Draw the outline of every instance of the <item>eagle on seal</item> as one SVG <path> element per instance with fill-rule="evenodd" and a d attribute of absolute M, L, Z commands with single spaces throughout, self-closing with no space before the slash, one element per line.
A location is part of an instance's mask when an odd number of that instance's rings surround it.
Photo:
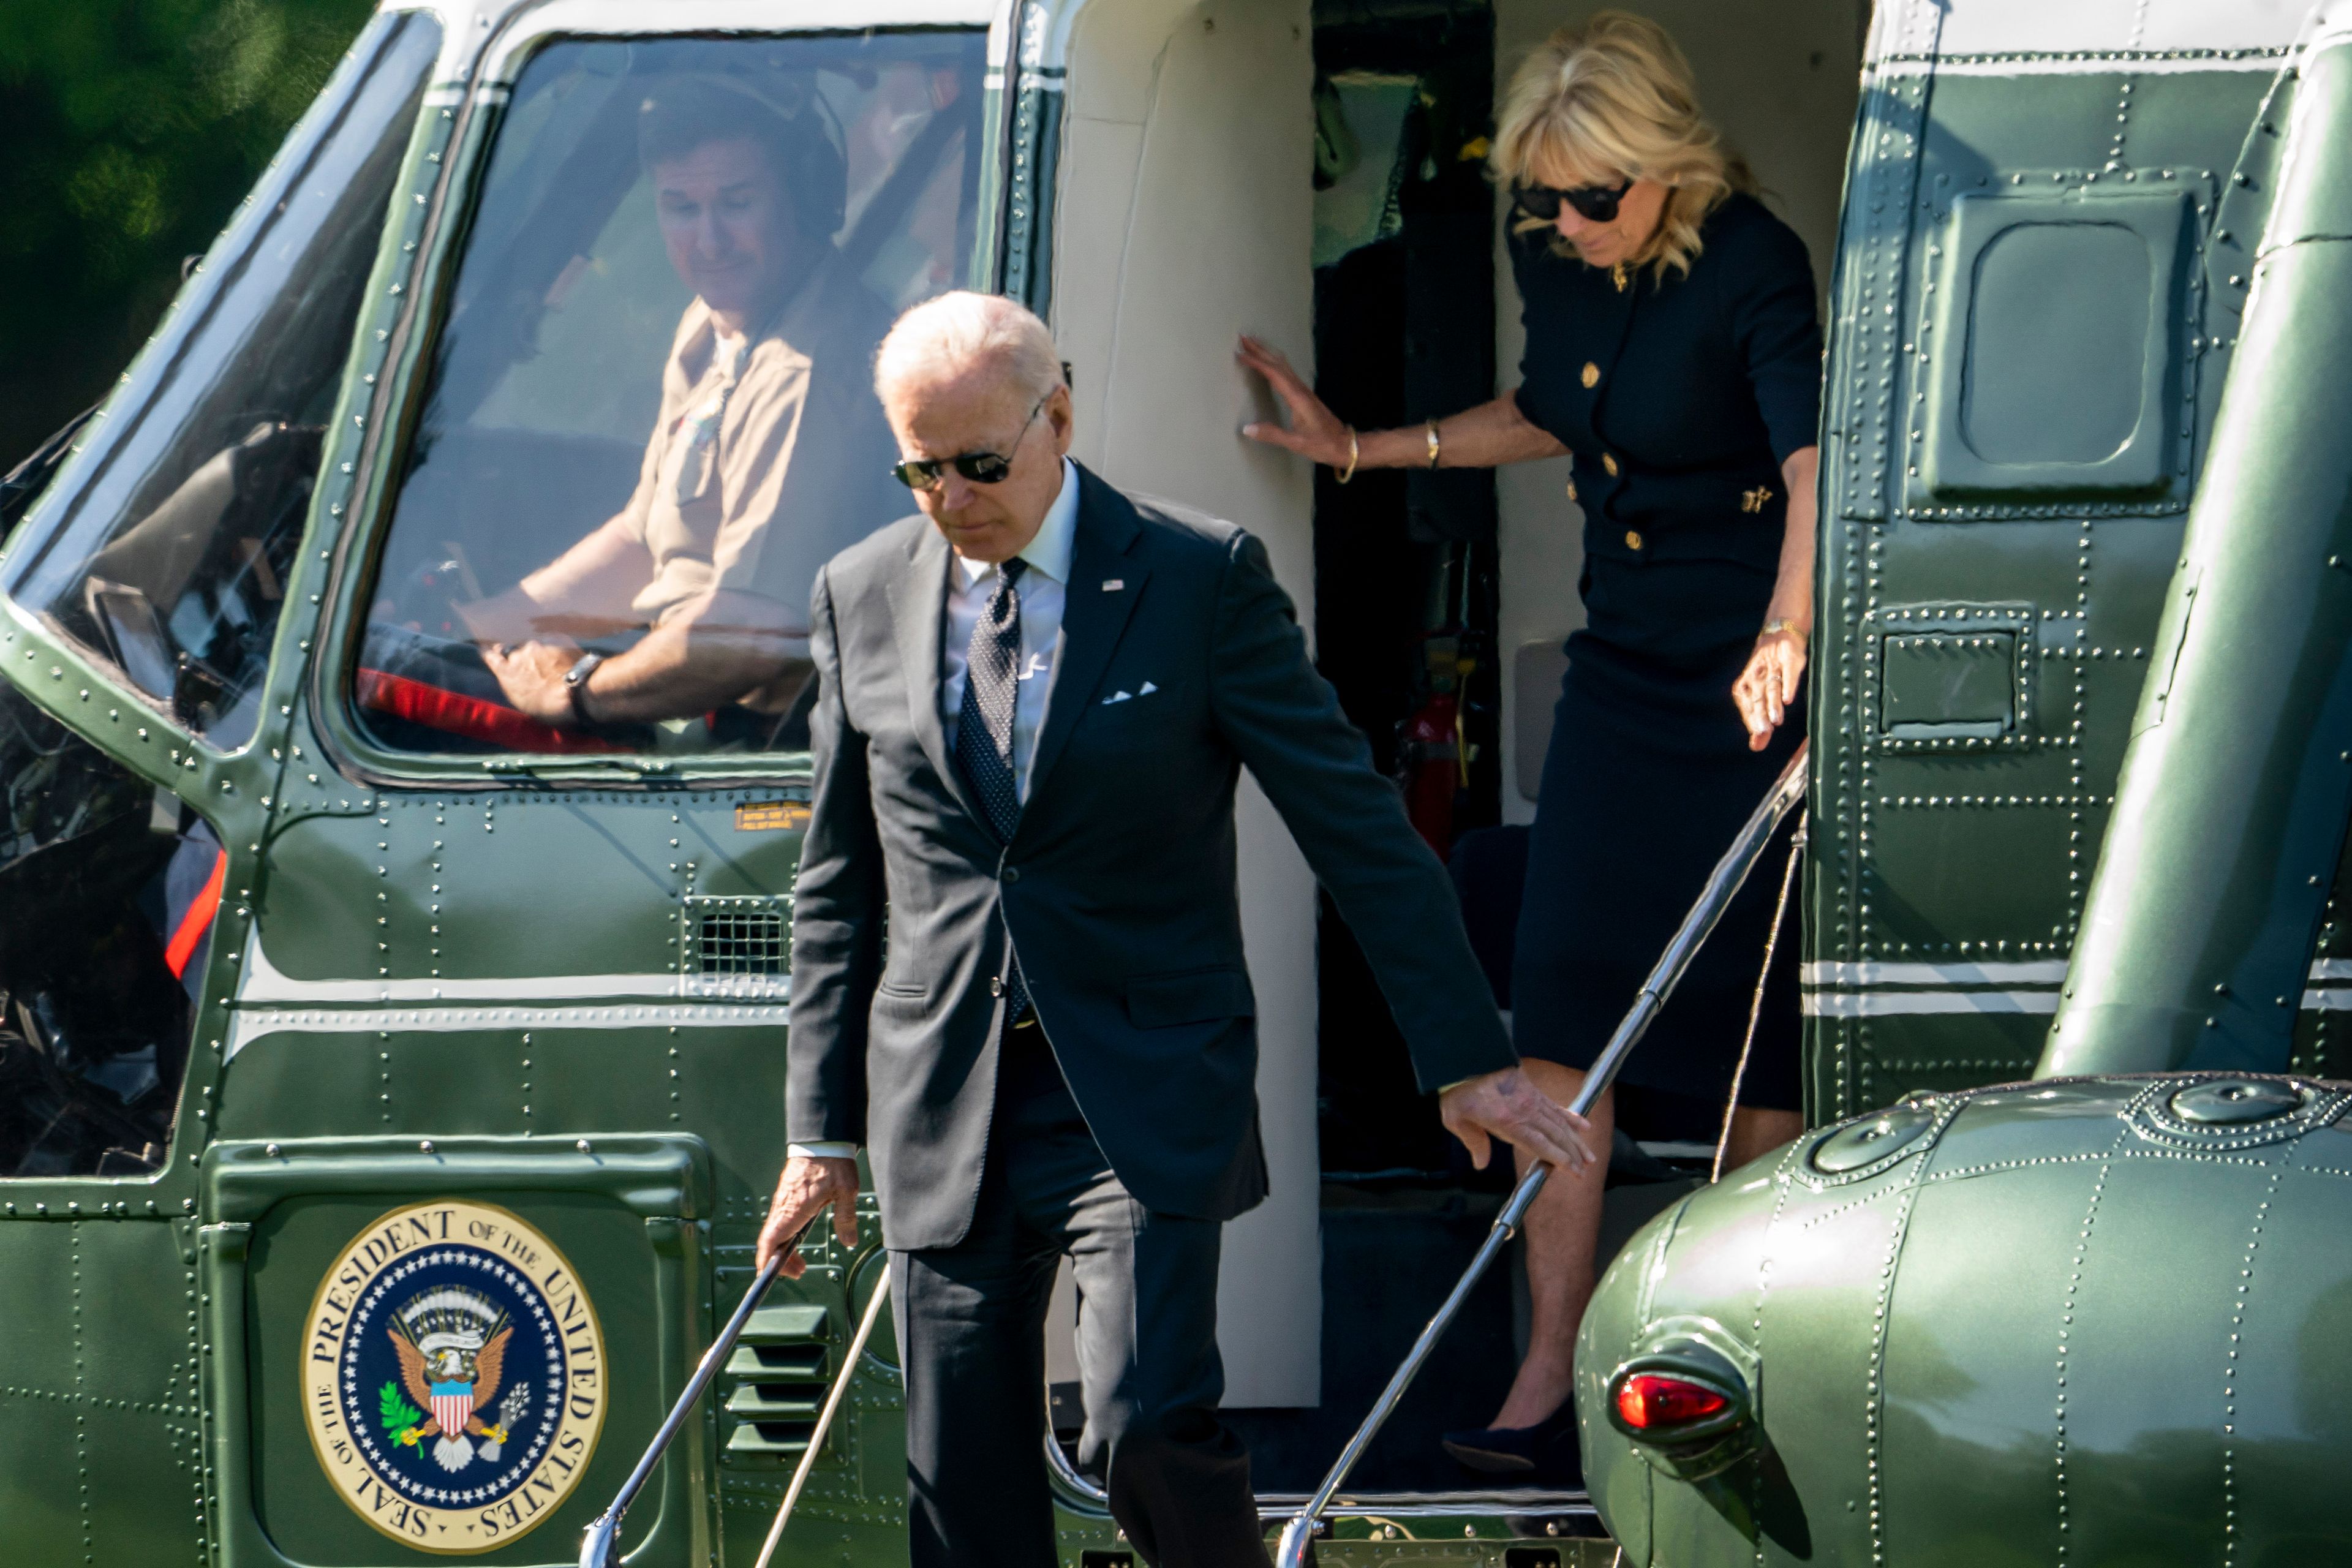
<path fill-rule="evenodd" d="M 455 1287 L 430 1291 L 399 1309 L 387 1331 L 395 1346 L 403 1384 L 416 1405 L 430 1413 L 409 1441 L 436 1438 L 432 1457 L 445 1470 L 459 1471 L 477 1456 L 473 1436 L 482 1437 L 481 1457 L 495 1463 L 509 1435 L 504 1426 L 486 1425 L 477 1412 L 489 1407 L 501 1382 L 504 1355 L 514 1329 L 505 1310 L 477 1292 Z"/>

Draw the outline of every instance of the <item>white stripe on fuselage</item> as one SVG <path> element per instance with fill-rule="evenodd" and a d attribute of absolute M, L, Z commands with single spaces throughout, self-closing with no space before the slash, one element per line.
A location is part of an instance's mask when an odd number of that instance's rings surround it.
<path fill-rule="evenodd" d="M 1822 990 L 1805 993 L 1802 1011 L 1809 1016 L 1857 1017 L 1917 1014 L 2047 1015 L 2055 1013 L 2060 994 L 2053 990 L 2013 991 L 1932 991 L 1925 990 L 1866 991 Z"/>
<path fill-rule="evenodd" d="M 278 1033 L 354 1034 L 496 1032 L 545 1029 L 697 1028 L 760 1026 L 784 1027 L 791 1013 L 787 1004 L 695 1003 L 562 1006 L 452 1006 L 412 1009 L 278 1008 L 236 1012 L 223 1055 L 232 1058 L 254 1039 Z"/>
<path fill-rule="evenodd" d="M 628 973 L 507 976 L 467 979 L 435 977 L 301 980 L 287 975 L 269 960 L 257 935 L 247 951 L 235 1005 L 288 1005 L 315 1007 L 338 1002 L 413 1005 L 471 1002 L 520 1003 L 597 1000 L 628 998 L 751 1001 L 781 1000 L 789 998 L 789 978 L 779 974 Z"/>
<path fill-rule="evenodd" d="M 1810 1017 L 1860 1017 L 1927 1014 L 2051 1015 L 2056 1012 L 2067 964 L 2063 961 L 1934 964 L 1930 963 L 1817 961 L 1802 965 L 1803 1013 Z M 2305 1011 L 2352 1011 L 2352 959 L 2324 959 L 2312 962 L 2299 1006 Z"/>
<path fill-rule="evenodd" d="M 439 1032 L 538 1028 L 695 1027 L 786 1023 L 789 1012 L 790 977 L 779 974 L 634 973 L 449 978 L 296 979 L 271 963 L 257 932 L 244 953 L 226 1054 L 232 1057 L 246 1043 L 269 1033 Z"/>

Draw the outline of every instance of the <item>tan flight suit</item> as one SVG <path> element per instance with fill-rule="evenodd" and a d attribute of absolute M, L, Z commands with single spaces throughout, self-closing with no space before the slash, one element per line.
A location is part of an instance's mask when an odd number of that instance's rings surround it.
<path fill-rule="evenodd" d="M 654 556 L 654 575 L 631 605 L 653 626 L 688 607 L 712 588 L 741 595 L 720 618 L 776 649 L 784 664 L 777 679 L 740 699 L 745 706 L 774 712 L 788 705 L 806 676 L 808 604 L 816 570 L 839 551 L 910 510 L 907 494 L 887 475 L 898 454 L 871 386 L 871 355 L 889 320 L 887 310 L 835 255 L 828 254 L 792 300 L 733 356 L 721 352 L 710 310 L 698 298 L 685 311 L 664 372 L 661 406 L 632 497 L 616 521 Z"/>

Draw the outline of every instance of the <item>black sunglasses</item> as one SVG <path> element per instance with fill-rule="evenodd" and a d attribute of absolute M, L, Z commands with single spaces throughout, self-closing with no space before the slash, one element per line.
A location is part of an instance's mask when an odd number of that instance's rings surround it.
<path fill-rule="evenodd" d="M 1588 221 L 1598 223 L 1613 222 L 1618 216 L 1621 203 L 1632 185 L 1630 179 L 1615 186 L 1591 185 L 1564 189 L 1526 184 L 1516 187 L 1515 195 L 1519 205 L 1531 216 L 1545 222 L 1557 221 L 1563 202 Z"/>
<path fill-rule="evenodd" d="M 893 466 L 889 473 L 910 489 L 923 490 L 937 486 L 945 470 L 950 468 L 964 479 L 974 483 L 995 484 L 1004 479 L 1011 471 L 1013 458 L 983 451 L 935 459 L 908 459 Z M 1050 389 L 1037 403 L 1011 444 L 1015 451 L 1052 393 Z"/>

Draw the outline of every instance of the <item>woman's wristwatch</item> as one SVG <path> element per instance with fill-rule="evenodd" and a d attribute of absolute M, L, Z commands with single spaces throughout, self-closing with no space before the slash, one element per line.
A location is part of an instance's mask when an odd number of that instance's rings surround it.
<path fill-rule="evenodd" d="M 572 713 L 576 722 L 583 727 L 593 727 L 596 721 L 589 710 L 587 704 L 589 678 L 606 658 L 603 653 L 591 652 L 583 656 L 570 669 L 563 678 Z"/>

